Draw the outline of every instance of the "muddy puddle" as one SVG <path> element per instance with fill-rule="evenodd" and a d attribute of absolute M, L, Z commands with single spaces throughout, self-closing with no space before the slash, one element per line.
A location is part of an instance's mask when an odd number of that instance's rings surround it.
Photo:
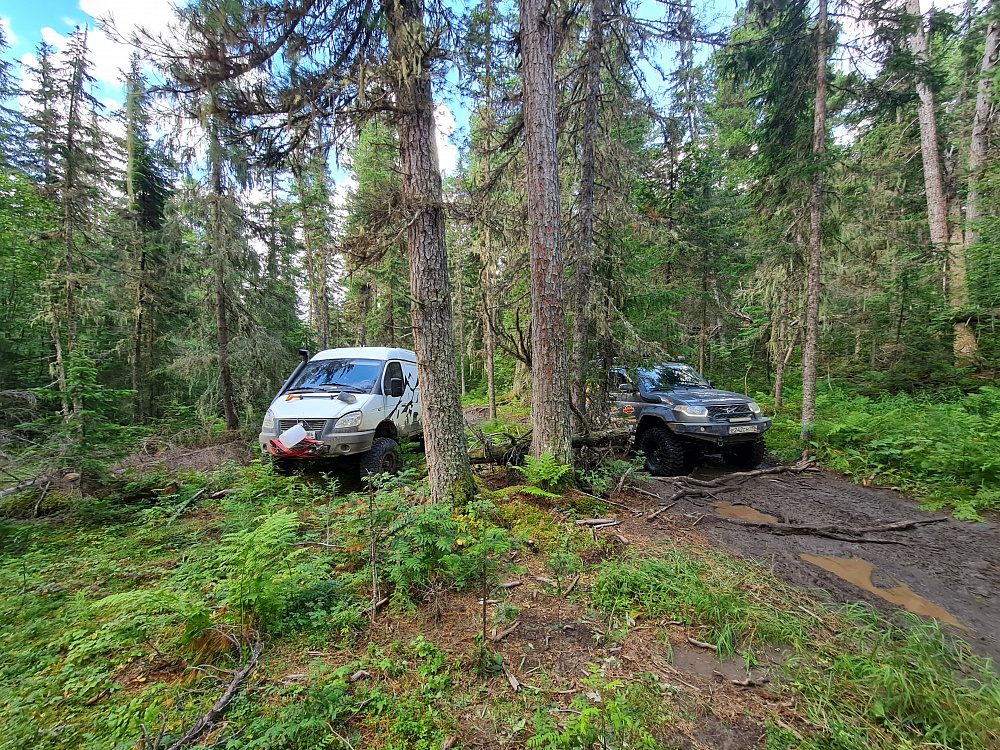
<path fill-rule="evenodd" d="M 897 581 L 898 585 L 890 589 L 883 589 L 872 584 L 872 574 L 876 569 L 874 565 L 858 557 L 844 558 L 808 554 L 802 553 L 801 558 L 849 582 L 862 589 L 878 596 L 893 604 L 902 607 L 912 613 L 937 619 L 966 631 L 970 630 L 944 609 L 913 592 L 907 584 Z"/>
<path fill-rule="evenodd" d="M 715 509 L 718 514 L 730 518 L 754 522 L 775 523 L 779 520 L 776 517 L 762 513 L 751 507 L 746 505 L 737 505 L 727 502 L 720 502 L 711 504 Z"/>

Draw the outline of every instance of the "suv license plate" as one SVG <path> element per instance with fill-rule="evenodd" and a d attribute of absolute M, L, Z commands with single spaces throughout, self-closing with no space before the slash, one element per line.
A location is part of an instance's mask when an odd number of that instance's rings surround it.
<path fill-rule="evenodd" d="M 305 436 L 307 439 L 314 440 L 316 439 L 317 431 L 313 430 L 314 431 L 306 431 Z"/>
<path fill-rule="evenodd" d="M 729 429 L 729 434 L 753 433 L 757 433 L 757 425 L 740 425 L 738 426 L 731 426 Z"/>

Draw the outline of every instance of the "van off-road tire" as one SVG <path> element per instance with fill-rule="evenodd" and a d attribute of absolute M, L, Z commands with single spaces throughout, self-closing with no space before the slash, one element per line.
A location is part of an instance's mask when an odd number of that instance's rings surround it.
<path fill-rule="evenodd" d="M 401 464 L 399 456 L 399 445 L 395 440 L 385 437 L 379 437 L 374 440 L 371 449 L 360 456 L 360 469 L 362 477 L 382 473 L 395 474 L 399 471 Z"/>
<path fill-rule="evenodd" d="M 763 460 L 765 451 L 765 445 L 763 435 L 758 435 L 754 440 L 732 446 L 722 452 L 722 457 L 726 464 L 743 471 L 748 471 L 758 467 Z"/>
<path fill-rule="evenodd" d="M 646 468 L 653 476 L 677 476 L 689 474 L 693 466 L 689 459 L 689 452 L 685 450 L 684 444 L 667 429 L 659 428 L 645 430 L 640 440 L 639 446 L 646 458 Z"/>

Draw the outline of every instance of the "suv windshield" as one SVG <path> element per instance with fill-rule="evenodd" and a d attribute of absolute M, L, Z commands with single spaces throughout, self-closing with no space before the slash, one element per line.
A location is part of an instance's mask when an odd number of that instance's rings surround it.
<path fill-rule="evenodd" d="M 638 375 L 643 388 L 650 391 L 668 391 L 678 386 L 691 386 L 708 387 L 708 383 L 702 378 L 698 372 L 688 365 L 680 364 L 665 364 L 638 370 Z"/>
<path fill-rule="evenodd" d="M 345 388 L 361 392 L 368 392 L 377 381 L 382 368 L 383 362 L 379 360 L 359 359 L 323 359 L 309 362 L 290 386 L 289 390 L 335 390 Z"/>

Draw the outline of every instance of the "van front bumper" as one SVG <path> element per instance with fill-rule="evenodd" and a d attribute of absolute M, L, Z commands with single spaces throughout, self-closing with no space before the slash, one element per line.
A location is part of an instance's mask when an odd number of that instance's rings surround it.
<path fill-rule="evenodd" d="M 375 434 L 374 430 L 358 432 L 347 432 L 339 433 L 335 431 L 319 436 L 326 446 L 325 452 L 320 456 L 335 456 L 352 455 L 366 452 L 371 449 Z M 268 443 L 278 435 L 259 433 L 259 443 L 264 451 L 268 450 Z"/>

